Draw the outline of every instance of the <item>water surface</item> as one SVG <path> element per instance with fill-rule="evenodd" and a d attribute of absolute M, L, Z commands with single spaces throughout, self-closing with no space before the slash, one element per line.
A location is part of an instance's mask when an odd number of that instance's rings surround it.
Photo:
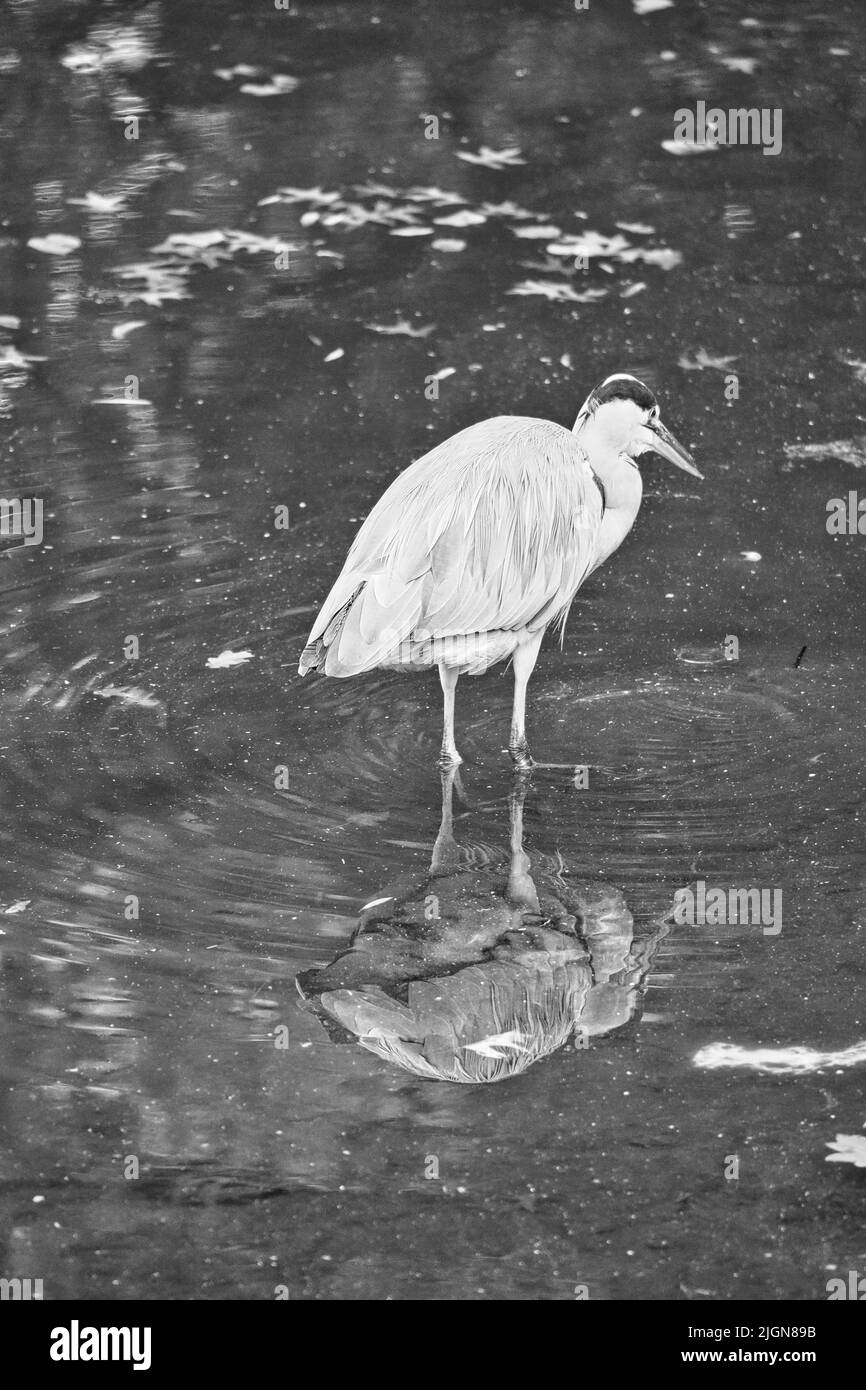
<path fill-rule="evenodd" d="M 855 5 L 683 3 L 640 19 L 626 4 L 299 4 L 290 13 L 236 3 L 11 4 L 2 22 L 0 365 L 4 495 L 45 499 L 42 545 L 2 544 L 2 651 L 2 1274 L 44 1278 L 46 1298 L 186 1298 L 409 1299 L 600 1299 L 821 1299 L 832 1270 L 864 1268 L 860 1171 L 824 1161 L 829 1140 L 863 1128 L 863 1066 L 793 1076 L 698 1068 L 693 1058 L 711 1044 L 841 1050 L 863 1042 L 863 538 L 826 534 L 826 503 L 859 485 L 851 459 L 790 456 L 784 446 L 853 439 L 863 431 L 863 12 Z M 438 681 L 380 673 L 345 683 L 297 679 L 297 654 L 359 522 L 398 469 L 464 424 L 505 411 L 571 422 L 589 387 L 613 370 L 632 370 L 659 391 L 665 420 L 697 457 L 704 483 L 646 461 L 644 505 L 631 535 L 575 602 L 563 652 L 548 638 L 530 688 L 529 737 L 539 764 L 525 802 L 524 844 L 536 870 L 615 886 L 644 935 L 671 910 L 675 889 L 696 882 L 783 890 L 784 929 L 676 927 L 659 944 L 636 1017 L 582 1051 L 568 1045 L 511 1080 L 478 1088 L 420 1080 L 330 1036 L 297 995 L 294 978 L 345 949 L 364 903 L 425 878 L 440 818 Z M 453 831 L 481 863 L 505 865 L 508 846 L 510 676 L 500 669 L 458 688 L 459 743 L 467 761 Z M 783 109 L 783 153 L 738 148 L 678 158 L 664 150 L 676 108 L 700 101 Z M 589 270 L 547 247 L 586 238 Z M 456 156 L 516 150 L 499 168 Z M 739 660 L 717 659 L 727 634 L 739 637 Z M 226 651 L 250 654 L 236 664 L 207 665 Z"/>

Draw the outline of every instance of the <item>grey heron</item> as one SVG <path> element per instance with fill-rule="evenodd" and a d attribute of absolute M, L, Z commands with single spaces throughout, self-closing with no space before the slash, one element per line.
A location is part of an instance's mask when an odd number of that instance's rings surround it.
<path fill-rule="evenodd" d="M 613 374 L 593 390 L 583 404 L 571 431 L 552 421 L 520 416 L 498 416 L 465 428 L 434 448 L 397 475 L 361 526 L 340 573 L 313 626 L 298 667 L 301 675 L 312 669 L 340 679 L 376 668 L 419 670 L 438 667 L 444 697 L 443 766 L 462 762 L 454 737 L 455 691 L 460 674 L 476 675 L 509 658 L 513 662 L 514 692 L 509 751 L 518 770 L 532 767 L 525 729 L 526 690 L 546 628 L 555 623 L 562 633 L 572 601 L 587 577 L 617 549 L 631 528 L 641 503 L 642 481 L 635 459 L 651 450 L 700 479 L 692 458 L 661 422 L 658 404 L 650 388 L 628 374 Z"/>

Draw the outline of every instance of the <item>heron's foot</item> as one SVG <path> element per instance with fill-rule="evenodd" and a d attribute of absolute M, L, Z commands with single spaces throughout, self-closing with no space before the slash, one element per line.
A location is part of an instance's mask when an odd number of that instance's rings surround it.
<path fill-rule="evenodd" d="M 533 769 L 535 764 L 531 756 L 527 742 L 525 739 L 509 745 L 509 751 L 515 772 L 522 773 L 530 773 Z"/>
<path fill-rule="evenodd" d="M 463 761 L 459 754 L 457 762 L 451 761 L 443 761 L 441 757 L 438 764 L 444 794 L 449 794 L 453 789 L 465 803 L 466 797 L 460 770 Z"/>
<path fill-rule="evenodd" d="M 438 765 L 444 771 L 457 768 L 462 764 L 464 760 L 455 746 L 449 747 L 443 745 L 438 761 Z"/>

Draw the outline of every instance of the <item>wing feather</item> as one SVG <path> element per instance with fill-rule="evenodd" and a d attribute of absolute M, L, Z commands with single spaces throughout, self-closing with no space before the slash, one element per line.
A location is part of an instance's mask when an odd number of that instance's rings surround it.
<path fill-rule="evenodd" d="M 555 423 L 526 417 L 501 416 L 476 424 L 442 443 L 399 474 L 370 513 L 351 546 L 343 568 L 313 627 L 300 668 L 323 667 L 328 674 L 348 675 L 377 666 L 404 641 L 498 631 L 539 630 L 564 610 L 591 568 L 602 511 L 602 499 L 586 459 L 573 434 Z"/>

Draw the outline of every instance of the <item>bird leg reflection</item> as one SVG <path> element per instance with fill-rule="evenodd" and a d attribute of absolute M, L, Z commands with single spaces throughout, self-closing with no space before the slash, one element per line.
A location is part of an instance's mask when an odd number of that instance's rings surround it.
<path fill-rule="evenodd" d="M 443 767 L 441 773 L 442 800 L 440 825 L 433 849 L 430 868 L 430 876 L 441 875 L 453 872 L 460 864 L 460 849 L 453 837 L 453 793 L 455 782 L 459 796 L 464 794 L 458 766 L 453 763 Z"/>
<path fill-rule="evenodd" d="M 526 793 L 529 785 L 529 776 L 520 773 L 515 779 L 509 798 L 510 828 L 510 861 L 507 894 L 510 901 L 525 908 L 534 913 L 541 913 L 536 887 L 531 875 L 531 861 L 523 846 L 523 811 Z"/>
<path fill-rule="evenodd" d="M 531 779 L 525 771 L 516 775 L 509 795 L 510 855 L 506 896 L 509 902 L 520 909 L 536 914 L 540 912 L 538 894 L 531 873 L 531 861 L 523 846 L 523 813 L 525 798 Z M 441 771 L 441 819 L 430 862 L 430 878 L 447 876 L 459 871 L 465 854 L 455 840 L 453 830 L 453 795 L 455 787 L 459 796 L 465 797 L 459 768 L 452 765 Z"/>

